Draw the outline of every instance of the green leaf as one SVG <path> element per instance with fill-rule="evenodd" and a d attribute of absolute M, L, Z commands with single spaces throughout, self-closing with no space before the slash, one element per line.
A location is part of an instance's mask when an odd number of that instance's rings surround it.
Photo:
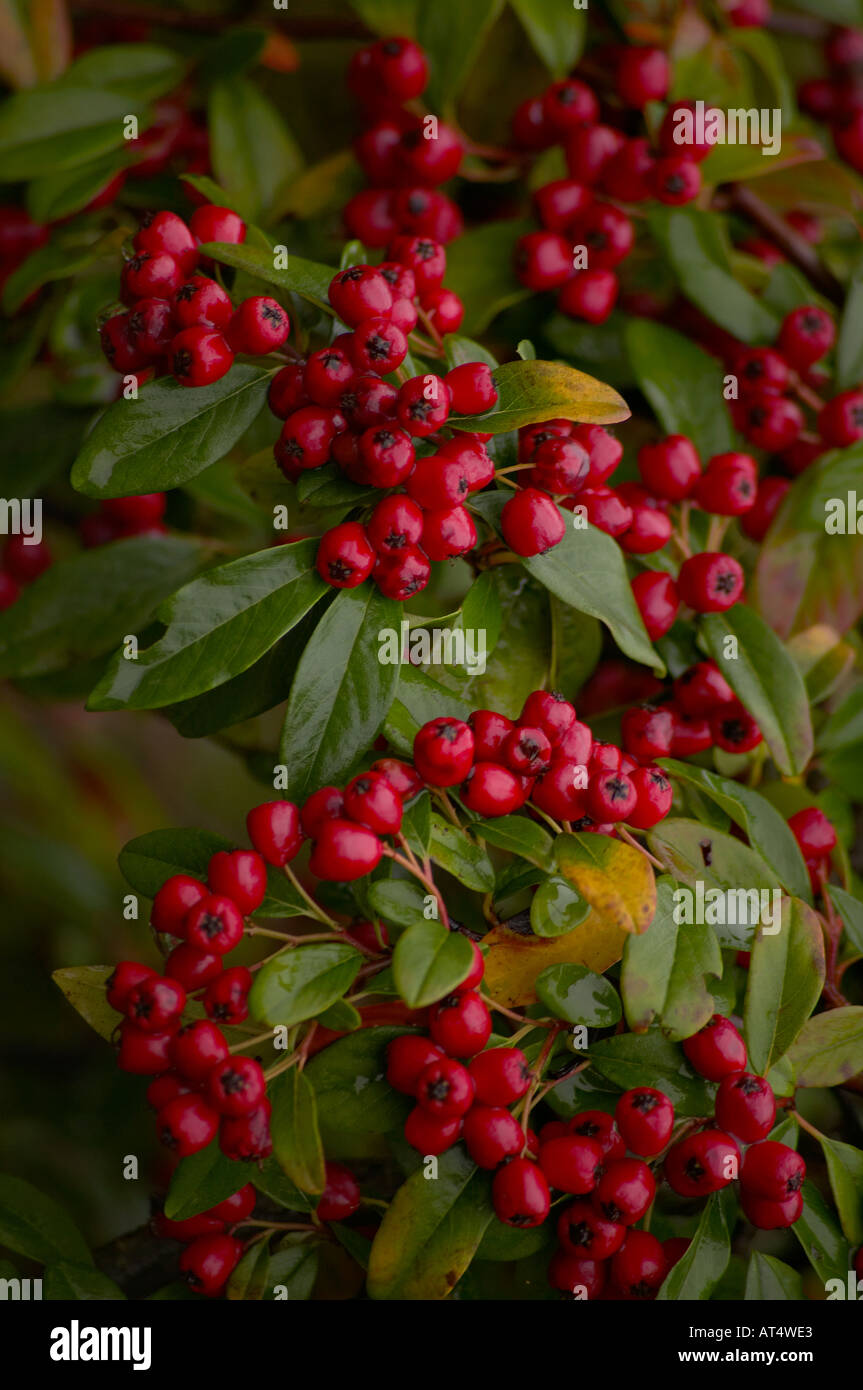
<path fill-rule="evenodd" d="M 351 7 L 372 31 L 385 36 L 396 34 L 414 38 L 416 33 L 416 19 L 418 0 L 350 0 Z"/>
<path fill-rule="evenodd" d="M 75 1225 L 59 1204 L 27 1181 L 8 1174 L 0 1174 L 0 1245 L 43 1264 L 66 1261 L 76 1265 L 92 1266 L 92 1259 L 85 1241 Z"/>
<path fill-rule="evenodd" d="M 218 180 L 237 200 L 241 212 L 250 220 L 266 219 L 286 186 L 302 167 L 302 154 L 275 106 L 246 77 L 236 76 L 213 84 L 209 100 L 209 125 L 213 169 Z"/>
<path fill-rule="evenodd" d="M 235 848 L 230 840 L 207 831 L 184 828 L 164 828 L 140 836 L 127 843 L 118 858 L 120 870 L 132 888 L 145 897 L 153 898 L 166 879 L 176 874 L 187 874 L 205 881 L 210 859 L 217 851 Z M 263 901 L 254 916 L 265 918 L 308 914 L 308 905 L 287 878 L 274 867 L 267 870 L 267 890 Z"/>
<path fill-rule="evenodd" d="M 746 834 L 792 896 L 810 900 L 811 888 L 801 853 L 786 820 L 766 798 L 744 784 L 719 776 L 708 769 L 665 757 L 658 760 L 660 766 L 674 778 L 692 785 L 722 808 Z"/>
<path fill-rule="evenodd" d="M 782 898 L 780 923 L 771 925 L 772 934 L 766 934 L 764 926 L 759 927 L 753 941 L 744 1008 L 744 1031 L 751 1067 L 759 1074 L 765 1074 L 789 1049 L 820 998 L 825 972 L 824 943 L 820 920 L 814 910 L 798 899 Z"/>
<path fill-rule="evenodd" d="M 734 1198 L 731 1188 L 710 1194 L 689 1247 L 667 1276 L 657 1295 L 657 1301 L 708 1300 L 726 1270 L 730 1257 L 730 1237 L 733 1220 Z"/>
<path fill-rule="evenodd" d="M 750 606 L 738 603 L 726 612 L 704 614 L 701 620 L 701 630 L 709 650 L 729 684 L 760 727 L 777 767 L 787 776 L 804 771 L 813 752 L 813 736 L 809 703 L 804 681 L 795 663 L 778 637 Z M 725 659 L 729 636 L 736 638 L 734 659 Z"/>
<path fill-rule="evenodd" d="M 326 1143 L 329 1136 L 349 1134 L 379 1134 L 391 1132 L 403 1124 L 412 1105 L 411 1100 L 395 1091 L 386 1080 L 386 1048 L 393 1039 L 413 1030 L 402 1027 L 378 1027 L 359 1031 L 330 1045 L 313 1058 L 304 1071 L 317 1095 L 319 1123 Z"/>
<path fill-rule="evenodd" d="M 432 110 L 439 110 L 445 117 L 452 116 L 456 102 L 487 32 L 503 9 L 503 0 L 473 0 L 469 6 L 458 0 L 435 0 L 434 4 L 419 5 L 417 12 L 417 40 L 428 55 L 432 76 L 423 98 Z"/>
<path fill-rule="evenodd" d="M 665 1092 L 680 1115 L 700 1116 L 712 1113 L 713 1086 L 692 1072 L 679 1047 L 654 1033 L 646 1035 L 623 1034 L 592 1043 L 589 1050 L 592 1067 L 622 1090 L 644 1086 L 657 1087 Z"/>
<path fill-rule="evenodd" d="M 495 883 L 495 873 L 490 860 L 482 847 L 478 845 L 463 831 L 454 826 L 437 814 L 433 812 L 430 851 L 433 860 L 467 887 L 483 893 L 493 890 Z"/>
<path fill-rule="evenodd" d="M 587 15 L 585 10 L 574 8 L 570 0 L 509 0 L 519 18 L 535 51 L 556 80 L 564 79 L 577 64 L 584 47 L 587 25 Z"/>
<path fill-rule="evenodd" d="M 31 181 L 27 188 L 26 200 L 28 211 L 33 220 L 44 224 L 58 222 L 87 206 L 128 163 L 127 151 L 115 150 L 67 171 L 49 174 Z"/>
<path fill-rule="evenodd" d="M 313 567 L 317 541 L 308 540 L 285 546 L 273 547 L 210 570 L 179 590 L 163 606 L 158 615 L 168 628 L 158 641 L 130 661 L 119 652 L 90 696 L 89 709 L 158 708 L 208 692 L 248 669 L 303 618 L 328 589 Z"/>
<path fill-rule="evenodd" d="M 847 290 L 836 346 L 835 390 L 839 392 L 849 389 L 857 384 L 863 376 L 863 256 L 858 255 Z"/>
<path fill-rule="evenodd" d="M 269 1284 L 270 1253 L 268 1244 L 266 1240 L 249 1247 L 242 1256 L 230 1275 L 225 1290 L 225 1297 L 230 1301 L 259 1301 L 263 1299 L 264 1293 Z"/>
<path fill-rule="evenodd" d="M 97 90 L 86 85 L 74 86 L 60 83 L 16 93 L 6 97 L 0 117 L 0 182 L 9 183 L 61 172 L 85 163 L 123 145 L 123 120 L 130 114 L 141 114 L 142 103 L 129 96 L 108 90 Z"/>
<path fill-rule="evenodd" d="M 82 244 L 60 236 L 55 237 L 28 256 L 10 274 L 3 287 L 2 300 L 3 309 L 7 315 L 13 315 L 31 295 L 47 284 L 78 275 L 92 264 L 98 253 L 96 243 Z"/>
<path fill-rule="evenodd" d="M 461 299 L 465 310 L 462 328 L 467 335 L 482 333 L 496 316 L 506 308 L 529 297 L 530 292 L 521 285 L 515 275 L 513 265 L 516 244 L 519 238 L 534 229 L 534 224 L 527 219 L 519 218 L 494 221 L 468 231 L 447 247 L 447 264 L 446 283 Z M 472 352 L 469 361 L 486 360 Z M 497 367 L 493 359 L 490 365 Z"/>
<path fill-rule="evenodd" d="M 715 932 L 706 924 L 678 924 L 675 919 L 674 905 L 675 880 L 661 876 L 657 881 L 657 905 L 655 917 L 645 934 L 628 936 L 624 948 L 621 978 L 621 988 L 628 1025 L 633 1032 L 644 1032 L 655 1022 L 659 1023 L 663 1035 L 674 1042 L 688 1037 L 705 1025 L 716 1010 L 706 977 L 721 977 L 723 969 L 721 953 Z"/>
<path fill-rule="evenodd" d="M 731 272 L 719 215 L 690 208 L 659 207 L 650 211 L 648 218 L 650 230 L 672 266 L 685 296 L 695 304 L 712 320 L 747 343 L 773 343 L 780 324 L 778 316 L 741 284 Z"/>
<path fill-rule="evenodd" d="M 820 1192 L 807 1180 L 801 1190 L 803 1197 L 803 1212 L 791 1228 L 823 1285 L 831 1278 L 839 1278 L 845 1286 L 850 1262 L 850 1248 Z"/>
<path fill-rule="evenodd" d="M 450 994 L 469 972 L 473 961 L 473 953 L 469 939 L 458 932 L 451 931 L 439 921 L 430 920 L 413 923 L 399 939 L 393 953 L 392 964 L 396 985 L 403 1000 L 412 1008 L 423 1008 Z"/>
<path fill-rule="evenodd" d="M 340 999 L 330 1006 L 317 1016 L 317 1021 L 323 1027 L 330 1029 L 335 1032 L 352 1032 L 362 1026 L 362 1017 L 359 1011 L 346 1000 Z"/>
<path fill-rule="evenodd" d="M 448 423 L 456 428 L 499 434 L 533 423 L 561 417 L 583 422 L 608 424 L 627 419 L 631 413 L 620 395 L 605 383 L 561 363 L 516 360 L 495 368 L 493 375 L 499 399 L 492 411 L 480 416 L 450 416 Z"/>
<path fill-rule="evenodd" d="M 62 1261 L 46 1267 L 44 1275 L 43 1296 L 46 1301 L 124 1301 L 126 1296 L 113 1280 L 90 1265 L 83 1265 Z"/>
<path fill-rule="evenodd" d="M 112 44 L 91 48 L 76 59 L 63 74 L 62 85 L 73 88 L 86 87 L 117 92 L 123 96 L 134 95 L 139 101 L 151 101 L 175 88 L 181 81 L 185 66 L 183 60 L 170 49 L 151 44 L 137 42 L 133 44 Z"/>
<path fill-rule="evenodd" d="M 412 1174 L 393 1197 L 373 1243 L 369 1262 L 367 1287 L 370 1298 L 381 1300 L 442 1300 L 448 1296 L 471 1261 L 490 1222 L 494 1219 L 490 1198 L 490 1174 L 479 1171 L 459 1146 L 440 1156 L 436 1179 L 428 1181 L 422 1167 Z"/>
<path fill-rule="evenodd" d="M 409 757 L 412 753 L 413 741 L 419 728 L 430 719 L 444 715 L 466 721 L 473 707 L 412 665 L 401 667 L 398 689 L 398 699 L 394 701 L 387 715 L 384 730 L 389 742 L 398 753 Z"/>
<path fill-rule="evenodd" d="M 468 337 L 458 334 L 447 334 L 443 344 L 448 367 L 452 367 L 479 362 L 487 365 L 494 369 L 499 365 L 497 358 L 483 345 Z M 463 238 L 459 238 L 453 245 L 453 250 L 457 249 Z"/>
<path fill-rule="evenodd" d="M 414 879 L 381 879 L 370 884 L 367 891 L 367 900 L 375 914 L 396 925 L 409 928 L 426 921 L 424 914 L 425 895 L 421 886 Z"/>
<path fill-rule="evenodd" d="M 623 1015 L 619 996 L 610 981 L 581 965 L 562 963 L 548 966 L 536 978 L 536 993 L 551 1015 L 570 1023 L 599 1028 L 613 1027 Z"/>
<path fill-rule="evenodd" d="M 354 948 L 342 943 L 322 943 L 285 950 L 266 963 L 256 975 L 249 997 L 249 1009 L 254 1018 L 266 1024 L 290 1026 L 315 1016 L 344 995 L 355 979 L 363 958 Z"/>
<path fill-rule="evenodd" d="M 259 1172 L 256 1164 L 229 1159 L 221 1152 L 217 1136 L 208 1146 L 192 1155 L 182 1158 L 174 1170 L 164 1205 L 165 1215 L 172 1220 L 183 1220 L 207 1210 L 238 1191 Z"/>
<path fill-rule="evenodd" d="M 113 970 L 113 966 L 81 966 L 60 969 L 53 972 L 52 978 L 78 1013 L 103 1039 L 110 1040 L 121 1020 L 122 1016 L 108 1004 L 105 995 L 107 981 Z"/>
<path fill-rule="evenodd" d="M 842 920 L 846 937 L 857 953 L 863 954 L 863 903 L 851 894 L 834 884 L 830 884 L 829 889 L 830 899 L 837 910 Z"/>
<path fill-rule="evenodd" d="M 383 628 L 398 628 L 400 606 L 393 600 L 382 597 L 375 586 L 366 584 L 357 589 L 341 591 L 325 613 L 305 649 L 291 687 L 280 746 L 280 762 L 288 767 L 290 797 L 300 802 L 320 786 L 341 780 L 361 753 L 371 746 L 393 701 L 399 678 L 400 666 L 381 663 L 379 635 Z"/>
<path fill-rule="evenodd" d="M 542 868 L 550 869 L 553 864 L 553 841 L 548 832 L 525 816 L 512 815 L 490 820 L 478 820 L 471 823 L 472 832 L 487 843 L 518 855 Z"/>
<path fill-rule="evenodd" d="M 521 560 L 525 569 L 564 603 L 605 623 L 621 650 L 632 659 L 657 669 L 661 667 L 660 659 L 650 642 L 632 593 L 620 548 L 610 536 L 589 525 L 583 530 L 573 528 L 569 514 L 564 513 L 568 528 L 560 543 L 544 554 Z M 487 492 L 476 498 L 471 505 L 499 531 L 501 513 L 508 498 L 500 492 Z"/>
<path fill-rule="evenodd" d="M 704 458 L 735 448 L 735 434 L 723 396 L 723 366 L 690 339 L 664 324 L 645 319 L 631 319 L 626 326 L 626 341 L 633 369 L 640 387 L 667 433 L 682 433 L 690 437 Z"/>
<path fill-rule="evenodd" d="M 325 1183 L 324 1154 L 318 1127 L 315 1091 L 307 1076 L 293 1068 L 276 1078 L 269 1091 L 269 1097 L 272 1103 L 271 1130 L 275 1157 L 290 1181 L 302 1192 L 318 1194 L 323 1191 Z"/>
<path fill-rule="evenodd" d="M 851 1145 L 820 1135 L 819 1140 L 825 1157 L 831 1188 L 844 1235 L 854 1247 L 863 1243 L 863 1152 Z"/>
<path fill-rule="evenodd" d="M 189 390 L 171 376 L 147 383 L 135 399 L 117 401 L 106 410 L 87 437 L 72 470 L 72 485 L 79 491 L 93 497 L 111 497 L 167 490 L 178 486 L 222 458 L 234 446 L 261 410 L 273 370 L 236 363 L 224 377 L 209 385 Z"/>
<path fill-rule="evenodd" d="M 758 853 L 731 836 L 694 820 L 670 817 L 648 833 L 648 846 L 663 862 L 671 875 L 693 889 L 699 881 L 704 885 L 705 896 L 712 888 L 725 891 L 758 889 L 771 890 L 777 887 L 773 873 Z M 718 921 L 710 923 L 722 947 L 749 949 L 753 930 L 748 924 Z M 743 915 L 738 909 L 735 898 L 735 917 Z"/>
<path fill-rule="evenodd" d="M 290 254 L 287 270 L 274 267 L 274 252 L 262 250 L 245 243 L 238 245 L 231 243 L 207 243 L 200 248 L 211 258 L 286 292 L 298 294 L 332 315 L 334 311 L 329 303 L 328 288 L 336 272 L 335 268 Z"/>
<path fill-rule="evenodd" d="M 829 1087 L 839 1085 L 863 1071 L 863 1006 L 842 1006 L 812 1017 L 802 1028 L 789 1052 L 790 1059 L 795 1068 L 797 1084 L 802 1087 Z"/>
<path fill-rule="evenodd" d="M 316 1204 L 315 1199 L 311 1200 L 290 1182 L 278 1163 L 274 1155 L 259 1165 L 253 1165 L 253 1175 L 250 1179 L 258 1190 L 264 1193 L 280 1206 L 295 1211 L 306 1211 Z"/>
<path fill-rule="evenodd" d="M 863 742 L 863 685 L 857 685 L 847 694 L 832 711 L 820 729 L 818 737 L 818 751 L 837 751 Z"/>
<path fill-rule="evenodd" d="M 786 1300 L 801 1301 L 804 1296 L 801 1276 L 798 1272 L 783 1262 L 760 1251 L 752 1251 L 747 1268 L 744 1296 L 745 1301 L 782 1301 Z"/>
<path fill-rule="evenodd" d="M 287 1293 L 287 1302 L 305 1301 L 310 1298 L 318 1272 L 319 1246 L 302 1237 L 287 1237 L 279 1249 L 270 1256 L 268 1271 L 269 1286 L 263 1296 L 265 1301 L 275 1300 L 275 1286 L 283 1286 Z"/>
<path fill-rule="evenodd" d="M 432 823 L 431 818 L 431 797 L 426 790 L 412 803 L 404 809 L 401 831 L 411 849 L 422 858 L 426 857 L 430 848 Z"/>
<path fill-rule="evenodd" d="M 589 902 L 564 878 L 558 875 L 551 875 L 542 882 L 531 900 L 530 913 L 530 924 L 535 935 L 542 937 L 556 937 L 567 933 L 586 921 L 592 910 Z"/>
<path fill-rule="evenodd" d="M 7 677 L 35 676 L 62 670 L 111 651 L 127 635 L 136 633 L 150 621 L 159 603 L 193 574 L 201 559 L 198 545 L 174 536 L 137 536 L 76 554 L 57 562 L 25 589 L 17 602 L 0 615 L 0 675 Z"/>

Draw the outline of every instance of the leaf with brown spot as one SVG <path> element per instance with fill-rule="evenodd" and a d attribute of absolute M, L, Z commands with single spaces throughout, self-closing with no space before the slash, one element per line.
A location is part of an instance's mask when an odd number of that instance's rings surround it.
<path fill-rule="evenodd" d="M 788 1054 L 795 1067 L 797 1085 L 804 1087 L 829 1087 L 838 1085 L 863 1071 L 863 1006 L 843 1006 L 810 1018 L 800 1031 Z"/>

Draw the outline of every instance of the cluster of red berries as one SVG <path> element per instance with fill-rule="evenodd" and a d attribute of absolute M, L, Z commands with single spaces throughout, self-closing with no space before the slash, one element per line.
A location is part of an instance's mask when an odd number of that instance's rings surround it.
<path fill-rule="evenodd" d="M 751 1223 L 762 1230 L 790 1227 L 802 1214 L 803 1198 L 800 1190 L 806 1174 L 806 1162 L 789 1146 L 767 1138 L 775 1123 L 776 1107 L 774 1092 L 765 1078 L 746 1071 L 747 1055 L 744 1039 L 730 1019 L 716 1013 L 700 1031 L 682 1042 L 683 1050 L 692 1067 L 704 1078 L 719 1083 L 715 1103 L 715 1125 L 704 1126 L 678 1140 L 667 1152 L 664 1165 L 665 1179 L 678 1195 L 697 1198 L 719 1190 L 740 1177 L 742 1210 Z M 740 1143 L 746 1148 L 741 1161 Z"/>
<path fill-rule="evenodd" d="M 842 159 L 858 172 L 863 172 L 863 29 L 849 27 L 838 27 L 831 30 L 823 44 L 823 55 L 830 75 L 804 80 L 798 88 L 797 95 L 800 108 L 813 117 L 829 124 L 837 152 Z"/>
<path fill-rule="evenodd" d="M 53 558 L 50 548 L 45 540 L 29 543 L 22 534 L 10 534 L 0 552 L 0 611 L 7 609 L 18 599 L 22 588 L 35 580 L 51 566 Z"/>
<path fill-rule="evenodd" d="M 383 378 L 400 367 L 408 352 L 408 335 L 416 322 L 417 283 L 442 280 L 446 267 L 444 247 L 428 239 L 404 236 L 391 243 L 388 260 L 376 267 L 356 265 L 337 273 L 329 287 L 330 303 L 347 330 L 303 361 L 286 365 L 274 378 L 269 391 L 270 408 L 284 423 L 273 451 L 280 469 L 290 481 L 333 460 L 350 481 L 388 491 L 364 522 L 344 522 L 323 534 L 317 556 L 317 571 L 334 588 L 354 588 L 371 576 L 385 595 L 402 600 L 426 587 L 432 562 L 463 554 L 476 543 L 476 528 L 464 500 L 491 481 L 496 469 L 484 446 L 490 436 L 457 431 L 437 440 L 450 415 L 471 416 L 486 414 L 499 399 L 489 366 L 477 362 L 456 366 L 443 377 L 432 374 L 409 378 L 396 387 Z M 418 447 L 436 449 L 418 457 Z"/>
<path fill-rule="evenodd" d="M 196 209 L 187 223 L 175 213 L 163 210 L 147 216 L 133 239 L 133 253 L 123 266 L 120 295 L 128 310 L 105 319 L 100 329 L 102 349 L 116 371 L 137 376 L 139 380 L 170 373 L 185 387 L 202 387 L 218 380 L 230 370 L 236 353 L 263 356 L 283 346 L 290 329 L 289 316 L 277 301 L 266 296 L 251 296 L 235 308 L 227 292 L 211 277 L 197 273 L 201 258 L 199 245 L 210 242 L 243 243 L 247 225 L 230 209 L 207 204 Z"/>
<path fill-rule="evenodd" d="M 523 102 L 513 115 L 512 136 L 515 147 L 532 153 L 562 144 L 569 176 L 541 186 L 534 194 L 534 210 L 543 230 L 526 234 L 517 243 L 514 266 L 520 282 L 533 291 L 558 290 L 557 307 L 566 315 L 598 325 L 606 320 L 616 304 L 619 288 L 616 269 L 630 255 L 635 243 L 635 224 L 616 203 L 638 204 L 652 198 L 669 205 L 681 205 L 695 199 L 701 187 L 700 162 L 710 153 L 710 144 L 690 142 L 684 146 L 677 138 L 682 113 L 694 113 L 694 102 L 676 101 L 667 107 L 656 136 L 656 151 L 646 136 L 631 136 L 610 121 L 629 122 L 629 112 L 667 99 L 672 70 L 667 56 L 660 48 L 612 45 L 600 52 L 612 75 L 616 108 L 603 114 L 597 94 L 586 82 L 573 77 L 554 83 L 541 95 Z M 586 264 L 578 264 L 577 248 L 584 248 Z"/>
<path fill-rule="evenodd" d="M 434 117 L 418 114 L 417 100 L 426 88 L 430 71 L 425 53 L 412 39 L 389 36 L 359 50 L 350 61 L 346 82 L 359 107 L 365 129 L 354 141 L 354 152 L 370 186 L 354 195 L 345 206 L 343 215 L 347 233 L 370 247 L 385 247 L 398 235 L 430 237 L 444 245 L 460 235 L 464 224 L 458 206 L 439 189 L 458 173 L 465 152 L 461 138 L 453 128 Z M 450 292 L 431 285 L 421 297 L 421 306 L 434 322 L 441 311 L 451 316 L 447 302 Z"/>
<path fill-rule="evenodd" d="M 197 1152 L 218 1136 L 222 1152 L 234 1159 L 264 1158 L 272 1151 L 266 1083 L 260 1063 L 252 1058 L 232 1055 L 220 1026 L 241 1023 L 247 1016 L 252 973 L 243 966 L 225 967 L 223 958 L 244 938 L 245 920 L 262 902 L 266 888 L 266 864 L 256 851 L 217 852 L 210 860 L 206 884 L 189 875 L 173 875 L 159 889 L 152 903 L 151 924 L 156 934 L 176 941 L 165 960 L 163 974 L 133 960 L 119 963 L 106 985 L 108 1003 L 124 1015 L 119 1031 L 118 1064 L 123 1071 L 154 1077 L 146 1096 L 156 1112 L 159 1138 L 180 1157 Z M 201 993 L 207 1018 L 180 1026 L 188 995 Z"/>
<path fill-rule="evenodd" d="M 642 761 L 665 757 L 686 758 L 716 746 L 726 752 L 743 753 L 752 751 L 763 739 L 760 727 L 737 698 L 712 659 L 707 659 L 696 663 L 676 678 L 669 693 L 626 710 L 622 716 L 621 729 L 623 746 L 630 756 Z"/>
<path fill-rule="evenodd" d="M 530 801 L 540 811 L 571 826 L 573 830 L 613 833 L 615 824 L 625 822 L 637 829 L 651 828 L 669 813 L 672 801 L 672 787 L 666 775 L 648 759 L 633 757 L 613 744 L 595 741 L 589 727 L 577 719 L 575 707 L 559 695 L 538 690 L 529 695 L 516 722 L 492 710 L 474 710 L 467 723 L 446 716 L 427 722 L 416 734 L 413 751 L 414 766 L 422 778 L 433 787 L 460 787 L 459 796 L 465 807 L 479 817 L 509 816 Z"/>

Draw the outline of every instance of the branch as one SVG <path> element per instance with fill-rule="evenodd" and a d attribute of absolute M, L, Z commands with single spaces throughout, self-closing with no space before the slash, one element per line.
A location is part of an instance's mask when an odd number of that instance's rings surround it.
<path fill-rule="evenodd" d="M 736 208 L 747 216 L 776 243 L 788 258 L 802 270 L 818 291 L 838 305 L 843 304 L 844 292 L 842 285 L 820 258 L 816 250 L 756 194 L 751 189 L 740 184 L 733 184 L 731 191 L 731 202 Z"/>

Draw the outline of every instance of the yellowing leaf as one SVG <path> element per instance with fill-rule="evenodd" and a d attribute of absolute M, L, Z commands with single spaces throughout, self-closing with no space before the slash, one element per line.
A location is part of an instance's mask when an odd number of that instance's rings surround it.
<path fill-rule="evenodd" d="M 518 360 L 495 368 L 493 374 L 499 400 L 494 409 L 485 415 L 473 417 L 451 417 L 450 423 L 464 429 L 476 429 L 496 434 L 559 417 L 590 423 L 609 424 L 627 419 L 631 413 L 624 399 L 610 386 L 565 364 L 534 360 Z"/>
<path fill-rule="evenodd" d="M 507 1008 L 536 1002 L 535 980 L 548 966 L 563 963 L 583 965 L 600 974 L 621 958 L 627 934 L 645 932 L 654 915 L 656 904 L 655 880 L 648 861 L 638 850 L 605 835 L 583 834 L 558 837 L 555 847 L 560 872 L 591 903 L 591 913 L 583 923 L 561 937 L 550 939 L 521 934 L 501 925 L 486 935 L 483 944 L 486 955 L 484 983 L 490 995 Z"/>

